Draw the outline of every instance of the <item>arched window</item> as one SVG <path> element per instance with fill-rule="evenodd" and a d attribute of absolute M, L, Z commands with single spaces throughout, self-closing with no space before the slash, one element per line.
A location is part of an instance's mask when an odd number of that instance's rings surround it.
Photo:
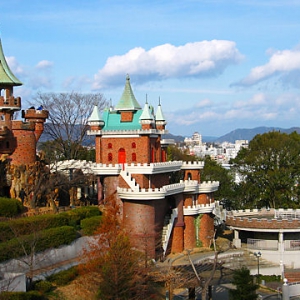
<path fill-rule="evenodd" d="M 132 153 L 132 161 L 135 162 L 136 162 L 136 153 Z"/>
<path fill-rule="evenodd" d="M 136 143 L 134 142 L 132 142 L 132 148 L 136 148 Z"/>
<path fill-rule="evenodd" d="M 108 143 L 108 149 L 112 149 L 112 143 Z"/>
<path fill-rule="evenodd" d="M 187 175 L 188 180 L 191 180 L 192 179 L 192 175 L 189 171 Z"/>
<path fill-rule="evenodd" d="M 112 153 L 108 153 L 108 161 L 111 162 L 113 158 Z"/>

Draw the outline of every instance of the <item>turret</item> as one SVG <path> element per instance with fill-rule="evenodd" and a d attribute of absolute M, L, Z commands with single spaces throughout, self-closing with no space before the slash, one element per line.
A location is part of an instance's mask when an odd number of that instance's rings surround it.
<path fill-rule="evenodd" d="M 12 121 L 14 112 L 21 110 L 21 97 L 13 97 L 13 87 L 23 85 L 14 75 L 10 69 L 6 61 L 3 50 L 1 40 L 0 38 L 0 154 L 11 154 L 15 150 L 16 144 L 16 140 L 12 132 Z"/>
<path fill-rule="evenodd" d="M 29 109 L 25 111 L 24 110 L 24 114 L 25 122 L 31 122 L 35 123 L 35 127 L 34 132 L 36 140 L 37 143 L 44 130 L 44 124 L 49 115 L 49 113 L 48 111 L 43 109 L 42 106 L 37 109 Z"/>
<path fill-rule="evenodd" d="M 162 111 L 160 100 L 159 98 L 159 104 L 157 109 L 155 118 L 156 124 L 156 129 L 161 130 L 165 130 L 165 126 L 167 123 L 165 119 L 164 115 Z"/>
<path fill-rule="evenodd" d="M 154 117 L 152 111 L 151 113 L 151 108 L 148 104 L 147 99 L 142 113 L 139 119 L 140 121 L 141 126 L 142 124 L 142 129 L 152 129 L 154 124 Z"/>
<path fill-rule="evenodd" d="M 127 74 L 125 86 L 123 93 L 118 103 L 115 107 L 115 110 L 119 112 L 121 115 L 121 122 L 132 122 L 134 112 L 141 109 L 141 108 L 138 102 L 135 97 L 130 84 L 130 78 L 128 74 Z"/>
<path fill-rule="evenodd" d="M 95 106 L 91 115 L 88 120 L 88 125 L 90 126 L 90 130 L 92 131 L 97 130 L 101 130 L 103 127 L 105 123 L 104 122 L 101 118 L 98 107 L 99 106 Z"/>

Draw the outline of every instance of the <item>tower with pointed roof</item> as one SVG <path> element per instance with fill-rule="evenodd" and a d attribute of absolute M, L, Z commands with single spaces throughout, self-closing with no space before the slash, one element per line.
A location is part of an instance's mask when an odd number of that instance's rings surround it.
<path fill-rule="evenodd" d="M 48 116 L 48 111 L 38 111 L 34 109 L 22 111 L 22 116 L 26 120 L 13 120 L 14 113 L 21 110 L 21 97 L 14 97 L 14 87 L 22 85 L 21 81 L 15 76 L 9 67 L 5 58 L 2 46 L 1 39 L 0 40 L 0 155 L 4 154 L 9 155 L 11 163 L 14 165 L 29 164 L 36 162 L 36 144 L 43 131 L 43 125 Z"/>
<path fill-rule="evenodd" d="M 166 133 L 165 126 L 160 126 L 156 127 L 155 117 L 153 107 L 149 105 L 147 99 L 143 109 L 138 102 L 135 97 L 131 87 L 129 74 L 127 75 L 124 90 L 120 99 L 114 108 L 109 108 L 105 109 L 101 117 L 95 108 L 89 120 L 91 128 L 90 134 L 96 135 L 96 161 L 100 163 L 121 164 L 160 162 L 165 159 L 165 147 L 162 147 L 160 143 L 161 135 Z M 160 104 L 157 114 L 160 118 L 163 116 Z M 96 128 L 94 124 L 102 124 Z M 156 121 L 161 123 L 161 119 Z"/>
<path fill-rule="evenodd" d="M 200 170 L 203 166 L 202 161 L 191 164 L 180 162 L 168 162 L 166 148 L 172 142 L 161 136 L 167 132 L 165 128 L 166 123 L 160 99 L 156 111 L 146 100 L 143 109 L 136 99 L 132 90 L 129 76 L 127 75 L 123 93 L 116 106 L 105 109 L 101 116 L 96 106 L 89 120 L 90 129 L 88 134 L 95 135 L 96 161 L 101 167 L 101 172 L 95 171 L 98 175 L 98 203 L 114 195 L 120 207 L 120 213 L 124 227 L 128 229 L 133 245 L 138 249 L 148 252 L 151 257 L 156 257 L 169 251 L 178 252 L 195 247 L 200 238 L 204 245 L 208 245 L 208 236 L 213 233 L 213 222 L 212 211 L 214 206 L 213 193 L 218 187 L 218 183 L 206 184 L 204 188 L 200 186 Z M 197 234 L 197 226 L 201 226 L 201 234 Z M 199 220 L 199 214 L 203 214 L 202 218 L 205 222 Z M 168 229 L 163 229 L 167 219 Z M 184 181 L 177 181 L 181 177 Z"/>

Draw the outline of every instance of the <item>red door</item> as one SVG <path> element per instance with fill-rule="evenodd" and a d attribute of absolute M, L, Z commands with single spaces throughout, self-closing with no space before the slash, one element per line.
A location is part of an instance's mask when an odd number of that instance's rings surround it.
<path fill-rule="evenodd" d="M 120 148 L 122 149 L 119 149 L 118 156 L 118 163 L 123 165 L 123 169 L 124 169 L 124 165 L 126 162 L 126 153 L 124 148 Z"/>

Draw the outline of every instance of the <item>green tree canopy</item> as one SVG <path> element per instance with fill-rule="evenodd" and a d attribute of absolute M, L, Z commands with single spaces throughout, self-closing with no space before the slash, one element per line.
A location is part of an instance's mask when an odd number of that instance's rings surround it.
<path fill-rule="evenodd" d="M 229 209 L 232 205 L 232 200 L 234 196 L 234 178 L 231 171 L 226 169 L 214 160 L 207 156 L 204 161 L 204 167 L 201 172 L 201 181 L 219 181 L 219 190 L 214 193 L 215 199 L 221 201 L 223 205 L 225 205 Z"/>
<path fill-rule="evenodd" d="M 259 286 L 253 282 L 253 276 L 250 275 L 250 270 L 245 267 L 240 268 L 242 269 L 238 269 L 234 271 L 232 284 L 236 286 L 236 289 L 232 290 L 229 291 L 229 299 L 232 300 L 256 300 L 258 296 L 256 292 Z"/>
<path fill-rule="evenodd" d="M 248 148 L 241 149 L 236 158 L 232 160 L 234 170 L 240 175 L 241 181 L 238 186 L 237 192 L 240 198 L 241 207 L 267 207 L 276 208 L 299 207 L 299 198 L 300 192 L 299 185 L 300 163 L 300 136 L 295 132 L 287 134 L 274 131 L 256 136 L 250 142 Z"/>

